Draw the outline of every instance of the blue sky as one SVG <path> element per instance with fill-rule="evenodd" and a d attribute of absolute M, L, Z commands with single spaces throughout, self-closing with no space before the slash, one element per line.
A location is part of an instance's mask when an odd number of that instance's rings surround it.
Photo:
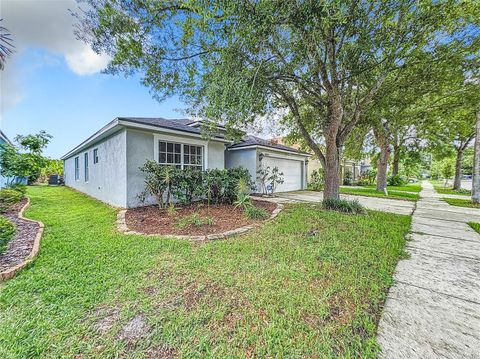
<path fill-rule="evenodd" d="M 148 89 L 140 84 L 137 77 L 127 78 L 98 73 L 87 75 L 78 75 L 69 68 L 62 57 L 41 49 L 28 49 L 22 56 L 19 63 L 22 93 L 20 101 L 12 107 L 6 110 L 2 117 L 2 130 L 12 139 L 17 134 L 35 133 L 43 129 L 54 136 L 45 154 L 57 158 L 117 116 L 133 116 L 177 118 L 182 117 L 182 113 L 175 110 L 184 108 L 181 102 L 174 98 L 161 103 L 152 98 Z M 41 58 L 44 63 L 38 63 Z"/>
<path fill-rule="evenodd" d="M 184 108 L 183 104 L 175 98 L 160 103 L 153 99 L 147 88 L 141 85 L 138 77 L 113 76 L 100 73 L 108 62 L 106 55 L 97 55 L 83 43 L 75 39 L 72 26 L 74 20 L 69 13 L 69 9 L 75 9 L 77 5 L 73 0 L 1 0 L 0 18 L 3 18 L 2 25 L 8 28 L 12 35 L 16 47 L 14 55 L 8 59 L 5 70 L 0 72 L 0 127 L 11 140 L 18 134 L 29 134 L 44 130 L 53 135 L 53 139 L 44 154 L 53 158 L 58 158 L 117 116 L 135 116 L 176 118 L 183 117 L 182 113 L 175 110 Z"/>

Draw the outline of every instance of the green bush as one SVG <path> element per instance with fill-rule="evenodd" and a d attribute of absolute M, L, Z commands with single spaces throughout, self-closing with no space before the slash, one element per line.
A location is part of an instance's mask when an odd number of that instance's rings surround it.
<path fill-rule="evenodd" d="M 25 196 L 27 190 L 27 186 L 23 184 L 19 183 L 14 183 L 7 186 L 8 190 L 9 189 L 15 190 L 19 192 L 24 196 Z"/>
<path fill-rule="evenodd" d="M 314 190 L 315 191 L 319 191 L 323 190 L 324 186 L 324 174 L 323 170 L 319 169 L 320 170 L 313 170 L 311 174 L 309 183 L 308 184 L 308 189 Z"/>
<path fill-rule="evenodd" d="M 399 175 L 394 175 L 396 176 L 389 176 L 387 180 L 387 185 L 390 186 L 404 186 L 408 183 L 406 179 L 405 179 Z"/>
<path fill-rule="evenodd" d="M 187 205 L 191 204 L 194 198 L 202 195 L 203 193 L 202 183 L 203 183 L 202 175 L 202 171 L 196 170 L 191 168 L 187 168 L 183 170 L 175 168 L 173 172 L 172 181 L 172 193 L 174 198 L 183 205 Z"/>
<path fill-rule="evenodd" d="M 343 199 L 325 199 L 322 203 L 323 208 L 329 210 L 333 210 L 345 213 L 356 214 L 362 214 L 366 213 L 365 208 L 356 200 L 351 201 Z"/>
<path fill-rule="evenodd" d="M 246 207 L 244 212 L 246 217 L 250 219 L 265 219 L 269 217 L 268 213 L 265 209 L 251 205 L 251 206 Z"/>
<path fill-rule="evenodd" d="M 1 189 L 0 192 L 0 213 L 4 213 L 4 212 L 8 211 L 9 208 L 16 203 L 17 203 L 22 200 L 23 196 L 24 197 L 22 193 L 16 190 L 10 189 Z"/>
<path fill-rule="evenodd" d="M 343 184 L 348 186 L 352 185 L 353 178 L 352 176 L 352 172 L 348 171 L 346 171 L 344 175 Z"/>
<path fill-rule="evenodd" d="M 15 227 L 9 220 L 2 216 L 0 216 L 0 254 L 4 252 L 6 250 L 7 244 L 12 238 L 15 232 Z"/>

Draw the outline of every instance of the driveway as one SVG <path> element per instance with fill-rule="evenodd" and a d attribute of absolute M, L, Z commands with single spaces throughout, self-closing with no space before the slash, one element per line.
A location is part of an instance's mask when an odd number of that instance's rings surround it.
<path fill-rule="evenodd" d="M 430 183 L 424 181 L 422 192 L 412 219 L 412 239 L 407 246 L 410 257 L 399 262 L 394 277 L 395 283 L 390 289 L 379 325 L 378 340 L 382 350 L 380 357 L 387 358 L 478 358 L 480 351 L 480 235 L 468 226 L 467 221 L 480 222 L 480 210 L 452 206 L 439 199 L 446 196 L 437 194 Z"/>
<path fill-rule="evenodd" d="M 341 198 L 352 200 L 357 200 L 365 207 L 372 210 L 376 210 L 398 214 L 411 215 L 415 205 L 414 201 L 395 200 L 382 198 L 340 194 Z M 316 202 L 321 202 L 323 199 L 323 193 L 314 191 L 303 190 L 301 191 L 278 193 L 275 198 L 276 201 L 282 203 Z"/>

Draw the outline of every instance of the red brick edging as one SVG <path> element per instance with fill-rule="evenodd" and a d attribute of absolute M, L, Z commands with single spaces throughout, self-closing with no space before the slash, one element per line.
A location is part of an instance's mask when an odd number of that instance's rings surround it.
<path fill-rule="evenodd" d="M 117 214 L 117 220 L 116 222 L 118 231 L 127 234 L 139 235 L 153 237 L 159 237 L 181 239 L 200 241 L 207 240 L 211 240 L 222 239 L 236 235 L 244 233 L 260 225 L 262 223 L 248 225 L 224 232 L 212 234 L 204 236 L 172 235 L 148 234 L 130 230 L 127 225 L 125 219 L 125 215 L 127 210 L 123 209 L 125 210 L 120 210 Z M 277 206 L 273 211 L 271 215 L 267 220 L 271 220 L 275 218 L 280 212 L 283 208 L 283 205 L 274 201 L 262 198 L 262 201 L 272 202 L 277 204 Z"/>
<path fill-rule="evenodd" d="M 23 214 L 26 209 L 30 204 L 30 200 L 27 196 L 27 202 L 21 209 L 17 216 L 19 218 L 31 222 L 36 222 L 39 226 L 34 242 L 31 252 L 25 259 L 24 261 L 12 267 L 7 269 L 0 273 L 0 282 L 10 279 L 16 275 L 16 273 L 26 266 L 35 259 L 39 252 L 40 247 L 40 243 L 43 233 L 44 229 L 44 225 L 42 222 L 30 219 L 24 217 Z"/>

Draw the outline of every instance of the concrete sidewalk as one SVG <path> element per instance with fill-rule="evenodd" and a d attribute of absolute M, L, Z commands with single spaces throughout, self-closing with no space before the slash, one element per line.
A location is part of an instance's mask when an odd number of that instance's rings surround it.
<path fill-rule="evenodd" d="M 411 258 L 399 262 L 394 277 L 395 283 L 389 292 L 378 330 L 378 340 L 382 350 L 380 357 L 389 358 L 480 358 L 480 235 L 468 226 L 467 222 L 480 222 L 480 210 L 451 206 L 439 199 L 444 195 L 437 194 L 429 182 L 424 182 L 422 192 L 412 219 L 412 239 L 406 246 Z"/>
<path fill-rule="evenodd" d="M 340 194 L 341 198 L 352 200 L 357 200 L 368 209 L 406 215 L 411 215 L 415 205 L 414 201 L 396 200 L 383 198 L 362 196 Z M 278 193 L 274 199 L 275 200 L 280 203 L 318 202 L 323 201 L 323 193 L 314 191 L 303 190 L 299 191 L 282 193 Z"/>

